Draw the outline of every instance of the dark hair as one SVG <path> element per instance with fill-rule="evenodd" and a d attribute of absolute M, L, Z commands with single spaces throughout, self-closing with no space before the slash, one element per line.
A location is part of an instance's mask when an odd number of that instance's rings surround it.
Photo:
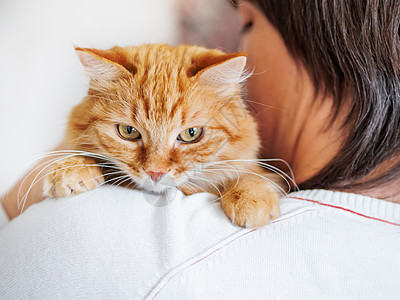
<path fill-rule="evenodd" d="M 400 164 L 398 157 L 400 150 L 400 44 L 399 38 L 400 8 L 398 0 L 318 0 L 314 1 L 302 0 L 247 0 L 257 6 L 280 33 L 291 55 L 303 64 L 312 79 L 316 92 L 333 96 L 334 102 L 333 119 L 346 98 L 351 97 L 352 102 L 343 127 L 347 135 L 341 148 L 335 158 L 316 175 L 302 184 L 300 188 L 366 189 L 390 182 L 399 176 Z M 386 173 L 379 172 L 367 181 L 364 177 L 384 162 L 392 162 Z"/>

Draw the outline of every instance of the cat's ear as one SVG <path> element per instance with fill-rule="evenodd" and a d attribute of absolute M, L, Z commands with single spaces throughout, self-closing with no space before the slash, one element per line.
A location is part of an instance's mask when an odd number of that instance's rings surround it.
<path fill-rule="evenodd" d="M 222 93 L 229 93 L 237 91 L 237 87 L 247 79 L 251 74 L 245 70 L 246 62 L 246 56 L 242 54 L 238 54 L 234 56 L 230 55 L 223 56 L 221 61 L 206 67 L 197 74 L 200 86 L 205 86 L 213 88 Z"/>
<path fill-rule="evenodd" d="M 76 47 L 75 50 L 77 55 L 80 60 L 83 67 L 86 72 L 91 79 L 95 79 L 97 81 L 114 81 L 118 79 L 128 76 L 133 74 L 126 69 L 123 65 L 118 62 L 117 57 L 113 52 L 112 54 L 113 49 L 107 50 L 87 49 Z"/>

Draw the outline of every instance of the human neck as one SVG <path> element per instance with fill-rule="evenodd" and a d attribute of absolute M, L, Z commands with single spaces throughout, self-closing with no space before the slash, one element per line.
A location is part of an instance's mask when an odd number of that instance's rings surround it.
<path fill-rule="evenodd" d="M 343 141 L 346 135 L 343 131 L 343 123 L 345 114 L 339 113 L 338 118 L 331 123 L 331 113 L 332 109 L 331 104 L 331 99 L 315 99 L 315 102 L 309 106 L 307 115 L 303 117 L 299 116 L 297 117 L 303 120 L 303 125 L 296 129 L 292 129 L 297 133 L 292 137 L 297 136 L 297 143 L 292 139 L 292 146 L 286 155 L 290 155 L 289 161 L 297 183 L 300 184 L 306 180 L 311 178 L 315 175 L 333 159 L 338 152 Z M 343 191 L 380 199 L 391 202 L 400 204 L 400 192 L 399 194 L 400 179 L 393 182 L 367 189 L 359 189 L 351 188 Z M 391 168 L 392 164 L 387 164 L 383 163 L 372 173 L 366 176 L 365 180 L 385 174 Z"/>
<path fill-rule="evenodd" d="M 331 103 L 328 98 L 323 101 L 315 99 L 313 103 L 308 106 L 308 112 L 303 117 L 299 116 L 302 121 L 302 125 L 295 129 L 296 133 L 293 137 L 290 157 L 289 161 L 293 169 L 297 182 L 301 183 L 315 175 L 333 159 L 338 152 L 343 141 L 343 133 L 340 128 L 341 120 L 336 118 L 331 124 Z"/>
<path fill-rule="evenodd" d="M 338 118 L 331 123 L 331 103 L 330 99 L 325 99 L 321 100 L 317 99 L 309 108 L 309 112 L 303 119 L 303 125 L 296 130 L 297 140 L 297 144 L 293 141 L 290 155 L 291 159 L 289 161 L 293 171 L 297 183 L 300 184 L 315 175 L 334 158 L 340 148 L 345 136 L 342 126 L 344 114 L 339 114 Z M 368 189 L 347 189 L 346 192 L 354 193 L 400 204 L 400 195 L 398 191 L 400 184 L 400 179 L 391 183 Z M 384 174 L 391 166 L 383 164 L 376 170 L 378 171 L 365 178 L 374 178 L 375 175 Z"/>
<path fill-rule="evenodd" d="M 259 116 L 260 121 L 261 133 L 263 141 L 263 157 L 272 158 L 281 158 L 287 162 L 291 167 L 297 183 L 301 183 L 315 175 L 334 158 L 339 149 L 344 137 L 343 131 L 341 127 L 343 120 L 340 113 L 337 118 L 332 121 L 332 105 L 333 101 L 330 97 L 315 96 L 313 86 L 310 79 L 303 69 L 296 68 L 296 72 L 292 73 L 297 75 L 291 80 L 297 83 L 284 91 L 284 94 L 280 94 L 278 98 L 284 100 L 280 102 L 280 109 L 270 110 L 265 112 L 265 116 Z"/>

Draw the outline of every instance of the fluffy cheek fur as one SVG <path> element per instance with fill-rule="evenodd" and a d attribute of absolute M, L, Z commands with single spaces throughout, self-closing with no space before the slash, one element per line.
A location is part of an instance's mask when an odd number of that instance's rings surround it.
<path fill-rule="evenodd" d="M 233 102 L 228 106 L 217 109 L 217 114 L 208 116 L 209 121 L 204 129 L 204 136 L 199 142 L 192 144 L 166 145 L 162 147 L 150 138 L 145 142 L 124 141 L 117 135 L 115 123 L 107 121 L 110 117 L 105 109 L 100 109 L 98 104 L 92 99 L 86 99 L 72 111 L 68 128 L 68 143 L 74 150 L 93 152 L 109 157 L 112 161 L 124 174 L 128 174 L 139 187 L 143 187 L 149 176 L 145 171 L 150 168 L 166 170 L 177 186 L 182 186 L 183 182 L 191 181 L 204 190 L 215 192 L 215 185 L 219 188 L 221 184 L 210 184 L 210 182 L 221 182 L 228 178 L 233 178 L 238 175 L 234 170 L 235 163 L 231 161 L 224 164 L 215 164 L 215 162 L 245 158 L 255 158 L 259 145 L 256 124 L 253 118 L 242 109 L 239 102 Z M 153 128 L 154 132 L 161 132 L 164 128 Z M 171 132 L 165 132 L 167 136 Z M 119 176 L 118 172 L 112 172 Z M 203 179 L 208 178 L 208 182 Z"/>
<path fill-rule="evenodd" d="M 109 157 L 118 163 L 120 169 L 131 176 L 134 181 L 140 185 L 144 183 L 150 176 L 144 171 L 151 169 L 157 169 L 168 171 L 172 178 L 178 185 L 191 177 L 195 173 L 199 177 L 213 176 L 211 172 L 202 172 L 206 165 L 217 161 L 232 160 L 243 158 L 252 159 L 256 158 L 259 146 L 256 123 L 245 107 L 243 101 L 239 95 L 226 98 L 215 92 L 208 89 L 185 87 L 181 93 L 173 92 L 162 92 L 170 96 L 163 99 L 164 103 L 157 103 L 155 99 L 150 102 L 152 96 L 148 91 L 155 88 L 147 87 L 142 89 L 136 89 L 139 83 L 135 81 L 127 82 L 121 80 L 102 92 L 90 90 L 88 96 L 72 110 L 68 124 L 67 141 L 72 149 L 97 153 Z M 130 124 L 140 124 L 143 130 L 143 140 L 139 142 L 131 142 L 122 140 L 117 134 L 114 126 L 119 123 Z M 176 147 L 175 141 L 180 130 L 191 126 L 188 124 L 204 126 L 204 137 L 198 142 L 193 144 L 180 144 Z M 220 166 L 224 177 L 234 177 L 236 173 Z M 148 106 L 149 102 L 155 103 L 154 107 Z M 174 91 L 174 86 L 169 89 Z"/>

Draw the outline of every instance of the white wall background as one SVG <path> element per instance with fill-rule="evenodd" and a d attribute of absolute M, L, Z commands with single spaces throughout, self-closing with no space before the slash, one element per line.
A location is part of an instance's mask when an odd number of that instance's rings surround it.
<path fill-rule="evenodd" d="M 32 160 L 34 156 L 50 150 L 60 142 L 64 133 L 65 124 L 70 109 L 83 98 L 87 90 L 88 82 L 74 53 L 73 46 L 101 48 L 108 48 L 115 45 L 124 46 L 157 42 L 175 44 L 177 40 L 177 13 L 176 0 L 34 0 L 0 0 L 0 195 L 4 193 L 12 184 L 25 164 Z"/>

